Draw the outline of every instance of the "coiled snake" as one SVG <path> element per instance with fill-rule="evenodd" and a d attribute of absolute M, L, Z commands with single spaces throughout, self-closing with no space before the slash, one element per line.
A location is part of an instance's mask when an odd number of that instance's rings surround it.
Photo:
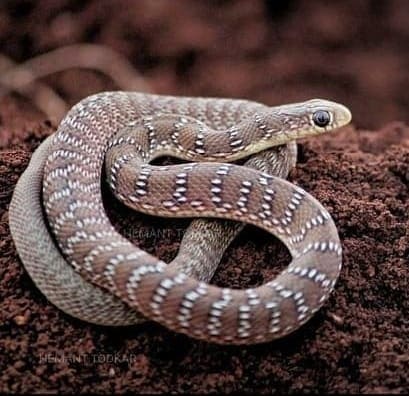
<path fill-rule="evenodd" d="M 10 228 L 21 259 L 36 283 L 49 299 L 66 312 L 92 322 L 106 324 L 128 324 L 140 321 L 139 313 L 174 330 L 205 341 L 228 344 L 247 344 L 265 342 L 288 334 L 307 321 L 324 303 L 334 286 L 341 268 L 341 245 L 333 220 L 322 205 L 302 189 L 284 180 L 295 161 L 295 139 L 329 132 L 350 122 L 352 116 L 347 108 L 337 103 L 317 99 L 305 102 L 273 107 L 243 100 L 176 97 L 124 92 L 106 92 L 88 97 L 73 107 L 61 123 L 55 135 L 47 140 L 34 155 L 29 166 L 16 187 L 9 210 Z M 208 284 L 226 247 L 242 226 L 229 221 L 195 220 L 195 225 L 185 234 L 178 257 L 168 265 L 130 243 L 113 228 L 104 211 L 100 186 L 104 166 L 110 187 L 118 199 L 141 212 L 168 217 L 211 217 L 253 224 L 274 234 L 286 245 L 292 256 L 292 262 L 275 279 L 257 288 L 242 290 L 221 288 Z M 151 160 L 164 155 L 169 155 L 193 162 L 163 167 L 150 165 Z M 259 170 L 236 165 L 231 162 L 258 153 L 245 164 Z M 42 214 L 41 197 L 50 227 L 49 232 Z"/>

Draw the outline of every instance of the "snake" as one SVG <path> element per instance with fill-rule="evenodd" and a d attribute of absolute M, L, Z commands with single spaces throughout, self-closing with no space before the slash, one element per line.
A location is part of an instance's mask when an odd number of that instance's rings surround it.
<path fill-rule="evenodd" d="M 351 113 L 345 106 L 328 100 L 318 99 L 272 107 L 256 102 L 241 99 L 184 97 L 116 91 L 96 94 L 82 100 L 69 111 L 54 134 L 37 151 L 15 189 L 9 212 L 10 229 L 22 261 L 41 289 L 57 306 L 82 319 L 87 302 L 81 301 L 82 295 L 88 296 L 88 303 L 94 307 L 86 314 L 91 321 L 111 323 L 136 323 L 143 317 L 157 322 L 172 330 L 201 340 L 222 344 L 252 344 L 270 341 L 287 335 L 309 320 L 328 298 L 335 285 L 342 266 L 342 248 L 335 224 L 327 210 L 307 192 L 284 179 L 295 162 L 295 140 L 332 131 L 351 122 Z M 274 279 L 260 286 L 241 290 L 215 286 L 209 283 L 225 248 L 242 227 L 241 223 L 252 224 L 273 234 L 286 245 L 292 257 L 291 263 Z M 127 206 L 146 214 L 167 217 L 193 217 L 199 230 L 208 231 L 208 236 L 188 231 L 183 238 L 178 256 L 169 265 L 134 245 L 115 230 L 105 212 L 101 191 L 101 181 L 105 177 L 115 197 Z M 169 166 L 153 165 L 152 161 L 166 154 L 186 162 Z M 249 167 L 240 166 L 236 162 L 249 156 Z M 104 313 L 97 321 L 91 318 L 100 307 Z M 270 159 L 278 166 L 270 166 L 271 174 L 268 165 Z M 115 310 L 106 309 L 107 301 Z"/>

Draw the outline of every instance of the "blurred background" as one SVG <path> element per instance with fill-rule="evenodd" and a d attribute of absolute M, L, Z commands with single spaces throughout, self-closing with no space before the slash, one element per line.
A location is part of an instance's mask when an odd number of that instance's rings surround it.
<path fill-rule="evenodd" d="M 2 96 L 24 97 L 27 104 L 36 103 L 51 117 L 89 94 L 108 89 L 142 89 L 167 94 L 238 97 L 265 102 L 272 105 L 320 97 L 342 102 L 352 109 L 355 125 L 364 128 L 377 128 L 392 120 L 409 121 L 409 2 L 405 0 L 346 0 L 339 2 L 300 0 L 137 0 L 2 0 L 0 7 L 0 79 Z M 46 85 L 44 93 L 40 98 L 37 89 L 29 88 L 26 83 L 34 80 Z M 34 57 L 46 53 L 53 55 L 36 63 Z M 84 43 L 97 44 L 103 47 L 85 46 L 71 46 Z M 16 68 L 19 64 L 25 66 L 24 70 Z M 62 51 L 51 54 L 56 48 Z"/>

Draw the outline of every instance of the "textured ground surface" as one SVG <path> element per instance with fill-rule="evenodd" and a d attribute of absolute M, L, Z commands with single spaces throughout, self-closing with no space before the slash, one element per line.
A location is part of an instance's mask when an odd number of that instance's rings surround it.
<path fill-rule="evenodd" d="M 8 228 L 8 207 L 15 183 L 27 165 L 33 149 L 57 127 L 31 106 L 29 102 L 15 95 L 0 98 L 0 391 L 11 392 L 168 392 L 325 392 L 403 393 L 409 391 L 409 151 L 409 93 L 408 68 L 409 7 L 403 7 L 404 1 L 347 1 L 328 7 L 321 1 L 276 2 L 274 7 L 263 2 L 229 1 L 208 3 L 187 1 L 126 2 L 95 1 L 77 2 L 43 0 L 41 4 L 29 1 L 5 1 L 0 7 L 0 50 L 17 60 L 23 60 L 39 52 L 72 42 L 89 41 L 111 45 L 129 58 L 159 93 L 245 97 L 273 104 L 323 96 L 345 103 L 352 109 L 355 124 L 335 134 L 299 143 L 299 163 L 289 178 L 320 200 L 334 217 L 343 243 L 344 265 L 337 287 L 325 307 L 304 327 L 289 337 L 273 343 L 250 347 L 222 347 L 198 342 L 170 332 L 155 324 L 119 329 L 91 326 L 66 316 L 50 305 L 35 287 L 19 262 Z M 265 233 L 248 227 L 228 250 L 214 281 L 218 285 L 245 287 L 257 285 L 270 278 L 290 260 L 284 248 Z M 141 247 L 165 260 L 173 258 L 188 221 L 161 220 L 132 213 L 112 199 L 107 191 L 106 200 L 110 215 L 119 230 Z M 100 74 L 74 70 L 44 79 L 72 103 L 93 92 L 116 87 Z"/>

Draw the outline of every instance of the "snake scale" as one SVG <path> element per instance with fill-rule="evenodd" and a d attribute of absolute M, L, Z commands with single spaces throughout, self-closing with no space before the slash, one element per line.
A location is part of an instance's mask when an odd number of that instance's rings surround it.
<path fill-rule="evenodd" d="M 286 335 L 305 323 L 323 304 L 333 289 L 341 268 L 342 250 L 334 222 L 323 206 L 305 191 L 283 179 L 295 162 L 294 149 L 296 139 L 328 132 L 347 124 L 352 119 L 349 110 L 340 104 L 320 99 L 274 107 L 244 100 L 178 97 L 126 92 L 105 92 L 86 98 L 72 108 L 63 120 L 54 136 L 43 144 L 16 188 L 9 213 L 11 231 L 22 260 L 32 276 L 54 303 L 80 318 L 85 302 L 72 306 L 71 297 L 80 300 L 82 292 L 101 301 L 87 300 L 94 306 L 104 308 L 105 300 L 117 308 L 110 313 L 106 308 L 100 322 L 137 322 L 142 315 L 174 330 L 205 341 L 227 344 L 248 344 L 264 342 Z M 289 249 L 293 261 L 275 279 L 255 288 L 241 290 L 217 287 L 208 283 L 227 245 L 241 227 L 230 220 L 256 225 L 277 236 Z M 178 257 L 169 265 L 133 245 L 115 230 L 104 211 L 100 186 L 104 168 L 109 185 L 116 197 L 126 205 L 144 213 L 168 217 L 211 217 L 225 220 L 195 220 L 199 230 L 211 229 L 201 242 L 195 232 L 188 232 L 184 237 Z M 170 155 L 190 162 L 169 166 L 151 165 L 154 158 Z M 230 163 L 255 154 L 248 164 L 263 171 Z M 50 230 L 48 234 L 38 201 L 42 198 Z M 279 166 L 268 166 L 269 158 Z M 54 261 L 48 271 L 46 262 Z M 61 290 L 67 284 L 70 291 Z"/>

